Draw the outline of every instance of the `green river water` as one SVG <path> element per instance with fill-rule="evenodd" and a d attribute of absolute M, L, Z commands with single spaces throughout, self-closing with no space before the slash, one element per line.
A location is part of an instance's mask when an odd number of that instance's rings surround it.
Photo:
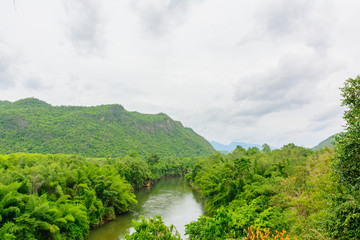
<path fill-rule="evenodd" d="M 151 188 L 139 190 L 136 194 L 138 204 L 131 209 L 130 212 L 117 218 L 117 219 L 107 223 L 100 227 L 90 232 L 87 240 L 115 240 L 124 239 L 125 234 L 134 232 L 131 220 L 139 220 L 142 214 L 146 219 L 156 215 L 160 215 L 167 226 L 174 225 L 182 236 L 184 239 L 185 225 L 197 219 L 203 212 L 203 207 L 198 195 L 185 181 L 183 177 L 165 178 L 164 179 L 155 184 Z"/>

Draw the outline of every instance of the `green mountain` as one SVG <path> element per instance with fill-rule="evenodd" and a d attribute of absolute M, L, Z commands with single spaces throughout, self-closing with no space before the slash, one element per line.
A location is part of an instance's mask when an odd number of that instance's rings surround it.
<path fill-rule="evenodd" d="M 12 102 L 6 101 L 4 101 L 0 100 L 0 106 L 3 105 L 11 103 Z"/>
<path fill-rule="evenodd" d="M 5 101 L 0 101 L 0 154 L 6 154 L 15 152 L 38 153 L 74 153 L 92 157 L 114 157 L 126 155 L 130 150 L 134 150 L 143 156 L 154 153 L 158 153 L 162 156 L 187 156 L 206 155 L 215 151 L 209 142 L 189 128 L 184 127 L 181 123 L 172 119 L 164 113 L 154 114 L 143 114 L 136 112 L 129 112 L 120 105 L 104 105 L 91 107 L 71 106 L 53 106 L 43 101 L 33 98 L 27 98 L 12 103 Z"/>
<path fill-rule="evenodd" d="M 334 148 L 334 141 L 337 134 L 333 135 L 324 140 L 314 147 L 311 149 L 316 150 L 317 150 L 326 146 L 328 146 L 332 148 L 333 146 Z"/>

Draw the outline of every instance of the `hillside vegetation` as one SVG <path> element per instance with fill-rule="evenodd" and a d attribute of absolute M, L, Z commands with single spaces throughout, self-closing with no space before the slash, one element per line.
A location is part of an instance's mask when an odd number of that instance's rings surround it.
<path fill-rule="evenodd" d="M 189 128 L 185 128 L 180 122 L 175 121 L 165 114 L 144 114 L 126 111 L 121 105 L 106 105 L 91 107 L 59 106 L 52 106 L 43 101 L 33 98 L 28 98 L 11 103 L 7 101 L 0 101 L 0 154 L 5 154 L 17 152 L 34 153 L 52 153 L 79 154 L 90 157 L 116 157 L 126 155 L 130 150 L 134 150 L 143 156 L 155 153 L 165 156 L 195 156 L 211 154 L 215 151 L 209 142 Z"/>

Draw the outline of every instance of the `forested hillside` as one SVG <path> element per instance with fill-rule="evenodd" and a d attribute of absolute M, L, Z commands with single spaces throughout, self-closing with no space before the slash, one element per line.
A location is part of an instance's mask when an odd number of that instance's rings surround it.
<path fill-rule="evenodd" d="M 5 154 L 17 152 L 36 153 L 54 153 L 79 154 L 91 157 L 116 157 L 126 155 L 130 150 L 134 150 L 143 156 L 156 152 L 162 156 L 191 156 L 206 155 L 215 151 L 209 142 L 189 128 L 185 128 L 180 122 L 173 120 L 165 114 L 144 114 L 126 111 L 121 105 L 106 105 L 91 107 L 59 106 L 53 106 L 35 98 L 28 98 L 11 103 L 7 101 L 0 102 L 0 153 Z"/>

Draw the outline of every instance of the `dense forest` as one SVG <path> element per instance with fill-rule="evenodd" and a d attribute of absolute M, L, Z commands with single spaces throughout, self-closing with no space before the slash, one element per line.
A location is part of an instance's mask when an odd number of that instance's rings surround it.
<path fill-rule="evenodd" d="M 118 215 L 128 211 L 130 206 L 136 203 L 134 189 L 147 185 L 165 176 L 183 175 L 188 172 L 196 162 L 196 158 L 184 158 L 180 159 L 172 158 L 161 159 L 155 154 L 149 156 L 145 159 L 139 158 L 135 151 L 122 158 L 114 158 L 98 159 L 86 158 L 78 155 L 52 154 L 19 154 L 0 155 L 0 239 L 84 239 L 88 234 L 90 227 L 95 227 L 104 222 L 113 219 Z"/>
<path fill-rule="evenodd" d="M 255 147 L 246 150 L 240 146 L 230 154 L 224 155 L 218 153 L 199 159 L 194 165 L 186 176 L 186 180 L 197 190 L 204 200 L 206 215 L 201 216 L 197 221 L 190 223 L 186 226 L 186 233 L 190 239 L 249 239 L 256 239 L 256 233 L 265 237 L 260 239 L 278 239 L 289 235 L 288 239 L 326 239 L 331 237 L 327 231 L 331 224 L 327 210 L 331 207 L 331 195 L 337 193 L 336 183 L 331 173 L 331 163 L 334 157 L 333 149 L 326 148 L 315 151 L 290 144 L 284 146 L 280 149 L 272 150 L 265 143 L 261 150 Z M 147 220 L 143 219 L 138 223 L 133 223 L 138 227 L 137 232 L 130 235 L 128 239 L 152 239 L 151 236 L 164 234 L 165 232 L 153 232 L 161 226 L 165 229 L 168 235 L 175 239 L 180 239 L 174 229 L 166 228 L 160 217 Z M 271 238 L 264 238 L 270 233 L 276 234 Z M 137 238 L 133 236 L 142 236 L 145 238 Z M 286 234 L 282 231 L 286 229 Z"/>
<path fill-rule="evenodd" d="M 189 239 L 360 239 L 360 120 L 360 77 L 346 81 L 342 91 L 342 105 L 347 108 L 343 116 L 346 121 L 345 131 L 336 136 L 334 148 L 325 147 L 318 150 L 303 148 L 291 143 L 284 146 L 280 149 L 273 150 L 265 143 L 261 149 L 254 147 L 246 149 L 239 146 L 231 153 L 226 155 L 216 152 L 203 156 L 183 157 L 170 157 L 152 153 L 145 155 L 132 150 L 122 157 L 100 157 L 96 156 L 65 154 L 15 153 L 0 155 L 0 239 L 85 239 L 90 229 L 114 218 L 118 215 L 127 212 L 132 205 L 136 204 L 134 190 L 148 185 L 166 176 L 185 176 L 186 181 L 199 193 L 204 203 L 206 213 L 186 226 L 186 234 Z M 135 231 L 125 239 L 181 239 L 174 226 L 166 226 L 159 215 L 150 219 L 142 219 L 134 224 Z M 20 112 L 25 111 L 24 103 L 0 102 L 2 111 L 15 111 L 14 105 L 21 105 Z M 26 100 L 33 108 L 36 102 L 41 105 L 39 113 L 46 103 L 33 100 Z M 16 115 L 10 122 L 18 124 L 15 129 L 23 123 L 13 119 L 23 119 Z M 31 109 L 35 119 L 38 113 Z M 32 125 L 41 124 L 35 120 Z M 6 117 L 14 116 L 9 113 Z"/>
<path fill-rule="evenodd" d="M 153 153 L 157 153 L 163 156 L 176 156 L 187 157 L 211 154 L 215 151 L 209 142 L 189 128 L 184 127 L 181 123 L 172 119 L 164 113 L 156 114 L 144 114 L 126 111 L 121 105 L 114 104 L 91 107 L 59 106 L 52 106 L 43 101 L 33 98 L 28 98 L 11 103 L 3 100 L 0 104 L 0 154 L 7 154 L 17 152 L 52 154 L 56 153 L 73 154 L 78 154 L 89 157 L 116 157 L 125 156 L 129 150 L 134 150 L 144 157 Z"/>

